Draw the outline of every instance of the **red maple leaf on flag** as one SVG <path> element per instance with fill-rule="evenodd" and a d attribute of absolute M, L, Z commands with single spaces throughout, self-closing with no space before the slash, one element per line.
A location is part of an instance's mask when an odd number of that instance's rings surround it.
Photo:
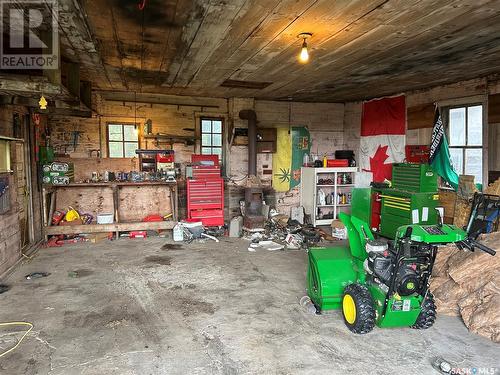
<path fill-rule="evenodd" d="M 387 164 L 383 163 L 390 157 L 387 154 L 388 145 L 384 146 L 379 145 L 373 157 L 370 157 L 370 170 L 363 169 L 364 171 L 373 172 L 373 182 L 382 182 L 386 179 L 391 180 L 392 176 L 392 163 Z"/>

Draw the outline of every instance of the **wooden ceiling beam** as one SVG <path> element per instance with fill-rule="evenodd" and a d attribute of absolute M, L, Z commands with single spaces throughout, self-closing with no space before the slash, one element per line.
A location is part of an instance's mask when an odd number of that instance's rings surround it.
<path fill-rule="evenodd" d="M 11 94 L 9 95 L 16 94 L 22 96 L 31 96 L 38 97 L 42 94 L 48 98 L 52 99 L 55 98 L 61 98 L 68 99 L 73 98 L 65 88 L 61 85 L 54 84 L 50 83 L 46 77 L 42 77 L 26 75 L 0 74 L 0 93 L 3 92 Z"/>
<path fill-rule="evenodd" d="M 226 100 L 213 98 L 189 96 L 184 96 L 168 95 L 152 93 L 137 93 L 129 91 L 119 91 L 95 90 L 103 99 L 108 101 L 129 102 L 137 102 L 151 104 L 178 105 L 179 106 L 193 106 L 211 108 L 221 108 L 227 106 Z"/>

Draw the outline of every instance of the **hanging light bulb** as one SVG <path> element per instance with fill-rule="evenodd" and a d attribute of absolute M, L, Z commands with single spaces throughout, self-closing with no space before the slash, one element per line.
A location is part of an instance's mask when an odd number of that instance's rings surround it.
<path fill-rule="evenodd" d="M 39 108 L 42 110 L 48 109 L 47 108 L 47 103 L 48 105 L 46 98 L 42 95 L 44 94 L 42 94 L 38 103 L 39 104 Z"/>
<path fill-rule="evenodd" d="M 299 60 L 303 63 L 307 63 L 309 59 L 309 55 L 307 47 L 306 39 L 304 39 L 301 49 Z"/>
<path fill-rule="evenodd" d="M 309 54 L 308 50 L 307 39 L 312 36 L 312 33 L 302 33 L 298 35 L 298 37 L 303 39 L 303 41 L 301 49 L 299 56 L 299 61 L 302 63 L 307 63 L 309 60 Z"/>

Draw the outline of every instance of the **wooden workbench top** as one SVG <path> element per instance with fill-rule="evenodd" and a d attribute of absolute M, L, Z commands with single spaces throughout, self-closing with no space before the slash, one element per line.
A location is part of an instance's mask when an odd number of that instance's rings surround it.
<path fill-rule="evenodd" d="M 84 187 L 107 187 L 120 186 L 118 187 L 125 186 L 152 186 L 159 185 L 157 186 L 165 185 L 172 186 L 178 183 L 175 181 L 155 181 L 133 182 L 123 182 L 114 181 L 110 182 L 101 182 L 79 183 L 72 183 L 65 185 L 53 185 L 45 186 L 45 188 L 61 188 Z"/>

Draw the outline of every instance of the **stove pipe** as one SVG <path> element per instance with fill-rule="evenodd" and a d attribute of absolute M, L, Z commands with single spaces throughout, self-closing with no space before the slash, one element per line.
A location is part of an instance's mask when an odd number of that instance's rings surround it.
<path fill-rule="evenodd" d="M 246 109 L 239 112 L 240 119 L 248 120 L 248 175 L 251 176 L 251 175 L 256 176 L 257 162 L 257 152 L 256 148 L 257 136 L 257 120 L 255 111 L 250 109 Z"/>

